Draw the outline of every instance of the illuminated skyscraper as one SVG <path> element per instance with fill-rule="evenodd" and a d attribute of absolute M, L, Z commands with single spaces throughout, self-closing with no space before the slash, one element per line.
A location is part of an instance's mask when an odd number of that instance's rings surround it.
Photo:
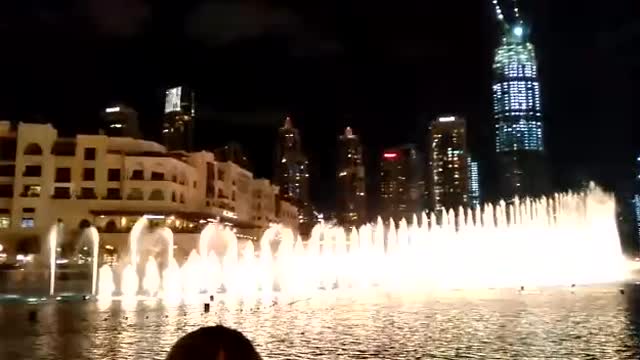
<path fill-rule="evenodd" d="M 341 224 L 349 226 L 354 226 L 359 225 L 366 221 L 365 174 L 365 169 L 363 161 L 362 147 L 358 136 L 354 135 L 351 128 L 347 127 L 344 134 L 338 137 L 337 187 L 337 217 Z"/>
<path fill-rule="evenodd" d="M 481 199 L 479 175 L 478 163 L 469 156 L 468 159 L 469 181 L 469 206 L 473 208 L 479 207 L 481 203 Z"/>
<path fill-rule="evenodd" d="M 291 202 L 297 206 L 299 213 L 299 218 L 301 226 L 300 230 L 304 233 L 308 232 L 314 223 L 314 210 L 310 203 L 309 194 L 309 166 L 308 161 L 302 150 L 300 136 L 298 130 L 294 128 L 290 117 L 286 117 L 284 126 L 279 129 L 276 147 L 276 157 L 274 171 L 275 179 L 275 183 L 280 186 L 280 196 L 284 199 Z"/>
<path fill-rule="evenodd" d="M 509 200 L 517 196 L 536 196 L 548 192 L 548 179 L 545 169 L 543 128 L 540 90 L 534 46 L 528 41 L 528 29 L 520 18 L 517 5 L 514 0 L 514 21 L 508 22 L 505 18 L 497 0 L 493 0 L 498 17 L 503 27 L 503 34 L 500 45 L 496 50 L 493 67 L 493 108 L 495 121 L 496 137 L 495 145 L 499 163 L 500 196 Z"/>
<path fill-rule="evenodd" d="M 280 193 L 285 199 L 297 202 L 308 203 L 309 199 L 309 184 L 308 161 L 302 151 L 300 137 L 298 130 L 294 128 L 290 117 L 286 117 L 284 126 L 279 129 L 276 152 L 276 159 L 275 172 L 276 184 L 280 186 Z"/>
<path fill-rule="evenodd" d="M 193 134 L 195 111 L 195 95 L 193 91 L 183 86 L 167 89 L 165 99 L 164 120 L 162 134 L 164 144 L 168 150 L 176 150 L 193 151 Z"/>
<path fill-rule="evenodd" d="M 230 142 L 224 146 L 213 150 L 216 161 L 221 162 L 232 162 L 249 171 L 253 171 L 252 167 L 245 152 L 243 147 L 238 143 L 234 142 Z"/>
<path fill-rule="evenodd" d="M 400 147 L 384 150 L 381 161 L 380 196 L 380 215 L 386 220 L 393 217 L 396 221 L 404 218 L 410 222 L 414 214 L 418 214 L 423 210 L 422 197 L 424 190 L 424 161 L 422 155 L 414 144 L 409 144 Z"/>
<path fill-rule="evenodd" d="M 447 116 L 439 118 L 430 124 L 428 141 L 430 154 L 429 169 L 429 178 L 428 201 L 430 210 L 451 209 L 456 209 L 461 206 L 465 207 L 469 205 L 469 191 L 470 187 L 469 174 L 469 157 L 467 151 L 466 121 L 462 118 L 453 116 Z"/>
<path fill-rule="evenodd" d="M 133 109 L 123 104 L 116 104 L 109 107 L 104 110 L 101 115 L 103 123 L 102 128 L 102 132 L 109 137 L 125 137 L 140 138 L 138 118 L 138 113 Z"/>

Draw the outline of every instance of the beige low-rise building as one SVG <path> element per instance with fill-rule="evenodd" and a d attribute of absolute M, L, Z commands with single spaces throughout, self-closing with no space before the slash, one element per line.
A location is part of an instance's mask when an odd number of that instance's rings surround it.
<path fill-rule="evenodd" d="M 73 138 L 60 138 L 55 128 L 48 124 L 36 124 L 20 123 L 14 130 L 9 122 L 1 121 L 0 126 L 0 243 L 8 253 L 35 252 L 23 241 L 28 238 L 41 240 L 51 226 L 61 221 L 68 234 L 94 224 L 101 233 L 126 233 L 142 215 L 169 227 L 176 233 L 197 233 L 209 222 L 221 222 L 236 228 L 239 237 L 253 238 L 272 223 L 280 222 L 297 229 L 297 222 L 292 220 L 289 215 L 298 211 L 292 205 L 278 200 L 278 189 L 267 180 L 254 178 L 252 173 L 231 162 L 217 162 L 211 152 L 170 152 L 156 142 L 123 137 L 110 137 L 103 135 L 78 135 Z"/>

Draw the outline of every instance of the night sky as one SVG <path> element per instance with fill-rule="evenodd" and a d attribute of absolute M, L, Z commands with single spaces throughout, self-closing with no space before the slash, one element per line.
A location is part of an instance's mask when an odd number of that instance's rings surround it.
<path fill-rule="evenodd" d="M 198 109 L 196 145 L 202 149 L 211 149 L 234 139 L 245 146 L 258 176 L 271 177 L 275 136 L 287 113 L 301 131 L 303 146 L 311 161 L 312 197 L 322 210 L 332 207 L 334 198 L 326 196 L 334 187 L 335 139 L 348 124 L 362 137 L 371 173 L 382 148 L 409 142 L 425 143 L 427 122 L 442 113 L 454 113 L 467 117 L 472 153 L 480 159 L 482 183 L 488 193 L 493 189 L 493 127 L 491 109 L 491 56 L 498 42 L 498 26 L 489 0 L 441 1 L 193 1 L 167 2 L 136 0 L 3 1 L 0 7 L 0 70 L 0 117 L 14 121 L 52 122 L 64 135 L 96 132 L 99 127 L 99 111 L 114 101 L 123 101 L 138 110 L 146 138 L 159 138 L 165 87 L 186 83 L 196 90 Z M 566 189 L 591 178 L 610 188 L 623 191 L 633 176 L 634 155 L 639 154 L 638 125 L 640 82 L 640 14 L 634 1 L 521 0 L 521 12 L 530 25 L 539 60 L 545 121 L 546 142 L 557 189 Z M 374 189 L 375 176 L 370 177 L 369 191 Z"/>

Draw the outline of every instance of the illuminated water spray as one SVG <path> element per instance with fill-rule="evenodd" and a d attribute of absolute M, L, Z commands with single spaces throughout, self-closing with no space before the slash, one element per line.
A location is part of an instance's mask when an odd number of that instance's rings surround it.
<path fill-rule="evenodd" d="M 49 291 L 49 295 L 53 296 L 55 292 L 56 266 L 57 242 L 61 224 L 59 223 L 52 226 L 50 230 L 48 235 L 49 257 L 50 278 Z"/>
<path fill-rule="evenodd" d="M 258 244 L 248 242 L 240 244 L 231 229 L 216 225 L 208 225 L 202 232 L 197 246 L 181 266 L 173 256 L 173 234 L 167 229 L 156 230 L 165 240 L 171 255 L 159 281 L 155 258 L 147 259 L 143 285 L 147 296 L 161 296 L 167 299 L 197 299 L 205 293 L 212 294 L 223 291 L 246 300 L 278 294 L 285 296 L 307 296 L 319 291 L 331 291 L 335 289 L 362 289 L 376 287 L 387 291 L 402 292 L 430 291 L 437 289 L 511 288 L 616 282 L 624 279 L 627 273 L 615 224 L 615 203 L 612 196 L 593 187 L 584 193 L 559 195 L 546 199 L 516 201 L 512 204 L 486 205 L 482 210 L 458 209 L 436 214 L 415 216 L 410 226 L 406 221 L 368 224 L 356 229 L 346 229 L 320 224 L 315 227 L 306 243 L 289 230 L 279 226 L 268 228 Z M 98 289 L 100 296 L 109 297 L 120 292 L 124 297 L 137 296 L 137 279 L 141 276 L 130 263 L 124 271 L 120 289 L 113 289 L 113 275 L 108 267 L 101 267 Z M 224 252 L 218 257 L 215 248 Z"/>
<path fill-rule="evenodd" d="M 99 244 L 99 234 L 97 230 L 93 225 L 86 230 L 88 233 L 91 241 L 92 249 L 92 272 L 91 293 L 94 297 L 97 293 L 98 266 Z"/>

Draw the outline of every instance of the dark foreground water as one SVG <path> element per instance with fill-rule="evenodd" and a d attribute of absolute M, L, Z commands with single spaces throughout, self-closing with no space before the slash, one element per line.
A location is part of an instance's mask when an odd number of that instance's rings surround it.
<path fill-rule="evenodd" d="M 107 305 L 93 302 L 50 303 L 37 305 L 0 303 L 0 359 L 163 359 L 171 345 L 182 335 L 201 326 L 221 323 L 241 330 L 253 341 L 261 354 L 267 359 L 531 359 L 640 359 L 640 286 L 627 284 L 625 294 L 620 294 L 618 287 L 581 288 L 574 291 L 567 289 L 549 289 L 521 294 L 516 291 L 456 292 L 408 297 L 384 294 L 325 294 L 295 302 L 283 301 L 262 305 L 261 301 L 229 305 L 217 301 L 208 315 L 203 313 L 201 304 L 170 306 L 154 303 L 122 304 L 118 302 Z M 38 311 L 38 322 L 28 321 L 28 313 L 32 308 Z"/>

